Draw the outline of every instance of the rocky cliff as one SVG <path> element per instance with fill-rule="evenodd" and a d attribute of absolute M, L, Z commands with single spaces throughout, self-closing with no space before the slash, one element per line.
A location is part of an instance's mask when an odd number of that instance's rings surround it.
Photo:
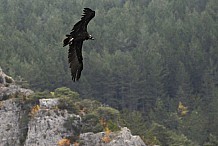
<path fill-rule="evenodd" d="M 28 89 L 21 88 L 20 86 L 16 85 L 14 80 L 10 77 L 3 73 L 0 68 L 0 134 L 0 146 L 53 146 L 58 145 L 79 146 L 146 146 L 139 136 L 133 136 L 128 128 L 125 127 L 120 129 L 119 131 L 107 133 L 108 132 L 101 132 L 95 133 L 91 132 L 81 133 L 81 125 L 84 123 L 80 115 L 70 112 L 66 109 L 61 109 L 57 107 L 60 102 L 58 98 L 46 99 L 42 99 L 31 101 L 27 100 L 27 97 L 33 93 L 33 91 Z M 65 122 L 71 119 L 70 125 Z M 77 140 L 73 145 L 73 141 Z"/>
<path fill-rule="evenodd" d="M 97 133 L 95 134 L 92 132 L 84 133 L 80 135 L 80 139 L 82 144 L 85 146 L 145 146 L 144 142 L 143 142 L 139 136 L 133 136 L 130 131 L 127 127 L 122 127 L 120 131 L 116 132 L 113 132 L 109 134 L 110 141 L 108 143 L 104 143 L 106 142 L 101 140 L 104 139 L 106 133 L 104 132 Z"/>

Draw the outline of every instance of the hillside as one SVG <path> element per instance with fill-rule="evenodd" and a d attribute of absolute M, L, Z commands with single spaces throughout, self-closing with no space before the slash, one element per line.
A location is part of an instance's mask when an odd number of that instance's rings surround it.
<path fill-rule="evenodd" d="M 30 90 L 22 88 L 14 83 L 12 78 L 0 70 L 0 120 L 0 144 L 6 146 L 22 146 L 20 145 L 29 146 L 56 146 L 54 145 L 63 146 L 77 145 L 84 146 L 118 146 L 122 145 L 141 146 L 146 146 L 139 136 L 133 136 L 127 127 L 120 128 L 114 123 L 118 121 L 119 112 L 111 107 L 105 107 L 101 104 L 93 100 L 80 100 L 75 92 L 73 92 L 66 88 L 59 88 L 49 96 L 45 94 L 37 94 Z M 110 127 L 113 126 L 113 129 Z"/>

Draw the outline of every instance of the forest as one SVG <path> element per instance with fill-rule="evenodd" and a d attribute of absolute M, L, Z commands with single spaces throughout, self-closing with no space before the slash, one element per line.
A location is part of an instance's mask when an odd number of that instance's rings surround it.
<path fill-rule="evenodd" d="M 82 98 L 94 99 L 122 111 L 124 117 L 133 124 L 128 126 L 135 134 L 152 136 L 150 144 L 171 145 L 202 145 L 207 146 L 218 145 L 218 38 L 218 0 L 212 0 L 97 0 L 56 0 L 45 0 L 41 1 L 27 0 L 0 0 L 0 67 L 21 85 L 37 91 L 51 91 L 61 87 L 66 87 L 80 94 Z M 92 41 L 85 41 L 83 46 L 84 68 L 79 82 L 72 82 L 67 58 L 68 48 L 63 46 L 62 41 L 72 28 L 75 23 L 79 21 L 84 7 L 88 7 L 96 11 L 95 18 L 89 23 L 88 30 L 96 40 Z"/>

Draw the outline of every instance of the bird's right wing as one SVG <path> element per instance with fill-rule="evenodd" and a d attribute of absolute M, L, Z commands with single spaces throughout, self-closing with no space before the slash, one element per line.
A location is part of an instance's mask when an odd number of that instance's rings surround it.
<path fill-rule="evenodd" d="M 71 71 L 72 80 L 75 81 L 75 80 L 79 80 L 79 79 L 81 75 L 82 69 L 83 71 L 83 62 L 82 51 L 82 47 L 83 41 L 74 41 L 76 42 L 72 41 L 74 42 L 69 46 L 68 59 L 70 65 Z"/>
<path fill-rule="evenodd" d="M 71 33 L 66 35 L 66 37 L 63 42 L 63 46 L 65 46 L 69 44 L 71 39 L 76 36 L 77 36 L 78 39 L 78 35 L 80 35 L 85 32 L 87 32 L 87 26 L 90 21 L 95 15 L 95 11 L 94 11 L 89 8 L 84 8 L 83 12 L 84 10 L 84 12 L 80 21 L 76 23 L 71 31 Z"/>
<path fill-rule="evenodd" d="M 72 30 L 72 32 L 76 32 L 82 29 L 83 31 L 87 31 L 87 26 L 91 19 L 94 18 L 95 14 L 95 11 L 94 11 L 89 8 L 84 8 L 83 12 L 84 12 L 80 21 L 75 24 Z"/>

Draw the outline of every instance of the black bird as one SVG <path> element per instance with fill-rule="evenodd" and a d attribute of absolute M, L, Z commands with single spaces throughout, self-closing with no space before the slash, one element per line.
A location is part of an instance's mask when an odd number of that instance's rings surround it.
<path fill-rule="evenodd" d="M 70 64 L 72 80 L 74 81 L 76 80 L 78 81 L 81 75 L 81 73 L 83 69 L 83 64 L 82 49 L 83 41 L 89 39 L 94 40 L 94 39 L 87 31 L 87 26 L 90 21 L 95 15 L 95 11 L 94 11 L 89 8 L 84 8 L 83 12 L 84 12 L 80 21 L 76 23 L 70 33 L 65 36 L 68 37 L 63 40 L 63 47 L 69 45 L 68 60 L 69 64 Z"/>

